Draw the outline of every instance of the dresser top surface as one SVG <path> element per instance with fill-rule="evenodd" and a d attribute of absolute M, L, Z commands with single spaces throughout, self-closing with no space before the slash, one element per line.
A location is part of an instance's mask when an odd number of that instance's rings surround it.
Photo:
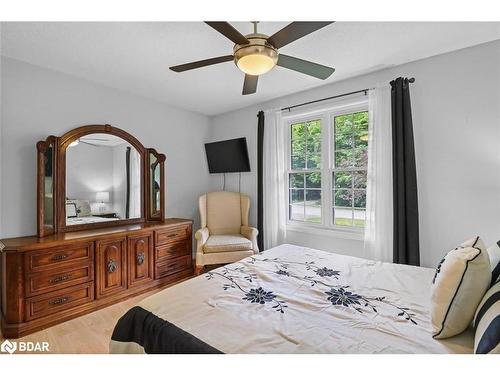
<path fill-rule="evenodd" d="M 138 231 L 159 229 L 172 226 L 192 224 L 192 220 L 188 219 L 173 218 L 169 218 L 162 221 L 150 222 L 95 229 L 62 233 L 52 235 L 41 238 L 34 236 L 29 236 L 1 239 L 0 242 L 0 251 L 20 251 L 46 247 L 51 247 L 66 242 L 76 241 L 88 239 L 90 240 L 97 237 L 113 236 Z"/>

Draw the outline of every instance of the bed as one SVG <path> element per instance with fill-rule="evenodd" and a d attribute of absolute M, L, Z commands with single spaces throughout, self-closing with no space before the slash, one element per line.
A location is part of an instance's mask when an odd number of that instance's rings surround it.
<path fill-rule="evenodd" d="M 110 342 L 110 353 L 473 353 L 474 335 L 471 329 L 450 339 L 436 340 L 432 338 L 429 309 L 431 280 L 434 274 L 434 269 L 378 262 L 285 244 L 235 263 L 216 269 L 150 296 L 128 311 L 117 323 Z"/>

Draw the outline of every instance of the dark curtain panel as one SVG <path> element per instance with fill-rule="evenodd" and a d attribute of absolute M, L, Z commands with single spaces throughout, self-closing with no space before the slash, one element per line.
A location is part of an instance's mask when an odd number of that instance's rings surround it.
<path fill-rule="evenodd" d="M 260 111 L 258 114 L 257 143 L 257 154 L 258 172 L 257 170 L 258 178 L 258 189 L 257 200 L 258 198 L 257 206 L 258 210 L 257 215 L 257 228 L 259 232 L 257 240 L 259 249 L 264 251 L 263 242 L 263 234 L 264 236 L 263 227 L 263 152 L 264 130 L 264 112 Z"/>
<path fill-rule="evenodd" d="M 420 265 L 419 246 L 419 230 L 417 184 L 414 140 L 409 87 L 410 83 L 407 78 L 400 77 L 391 82 L 392 121 L 393 161 L 393 189 L 394 211 L 394 228 L 393 259 L 395 263 L 414 265 Z"/>
<path fill-rule="evenodd" d="M 125 216 L 128 220 L 129 217 L 130 205 L 130 158 L 131 148 L 127 146 L 126 151 L 126 201 Z"/>

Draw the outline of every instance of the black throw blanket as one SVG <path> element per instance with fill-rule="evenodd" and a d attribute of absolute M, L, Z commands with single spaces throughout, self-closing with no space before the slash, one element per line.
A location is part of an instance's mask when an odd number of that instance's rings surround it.
<path fill-rule="evenodd" d="M 112 335 L 111 340 L 118 342 L 134 342 L 143 347 L 145 352 L 149 354 L 223 354 L 221 352 L 171 323 L 160 318 L 148 311 L 136 305 L 118 320 Z"/>

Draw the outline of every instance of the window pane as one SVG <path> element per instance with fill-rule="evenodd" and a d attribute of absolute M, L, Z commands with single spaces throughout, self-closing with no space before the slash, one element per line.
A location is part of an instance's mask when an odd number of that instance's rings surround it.
<path fill-rule="evenodd" d="M 304 221 L 304 190 L 290 190 L 290 198 L 289 217 L 291 220 L 295 220 Z"/>
<path fill-rule="evenodd" d="M 364 112 L 360 112 L 353 114 L 354 128 L 356 132 L 365 131 L 369 130 L 368 129 L 368 113 L 369 112 L 365 111 Z"/>
<path fill-rule="evenodd" d="M 355 190 L 353 195 L 354 203 L 354 207 L 359 208 L 365 208 L 366 206 L 366 190 Z"/>
<path fill-rule="evenodd" d="M 321 188 L 321 173 L 319 172 L 315 172 L 311 173 L 306 173 L 306 188 Z"/>
<path fill-rule="evenodd" d="M 289 176 L 289 187 L 292 188 L 303 188 L 304 186 L 304 174 L 302 173 L 291 173 Z"/>
<path fill-rule="evenodd" d="M 335 137 L 335 150 L 339 150 L 348 149 L 352 148 L 354 143 L 353 141 L 353 137 L 352 133 L 341 133 L 335 132 L 334 139 Z"/>
<path fill-rule="evenodd" d="M 305 127 L 303 123 L 300 123 L 291 125 L 291 156 L 301 156 L 305 161 Z"/>
<path fill-rule="evenodd" d="M 303 156 L 292 156 L 292 161 L 291 166 L 292 170 L 300 170 L 305 168 L 305 157 Z"/>
<path fill-rule="evenodd" d="M 353 214 L 353 210 L 352 209 L 347 207 L 348 208 L 334 208 L 334 224 L 340 226 L 352 226 L 353 222 L 352 218 Z"/>
<path fill-rule="evenodd" d="M 335 119 L 335 134 L 342 133 L 352 133 L 353 129 L 353 115 L 351 114 L 347 114 L 345 115 L 336 116 Z"/>
<path fill-rule="evenodd" d="M 352 190 L 346 189 L 337 189 L 339 190 L 334 190 L 334 206 L 351 207 L 352 207 Z"/>
<path fill-rule="evenodd" d="M 368 131 L 357 131 L 354 136 L 354 147 L 359 148 L 364 148 L 368 147 Z"/>
<path fill-rule="evenodd" d="M 334 172 L 334 188 L 351 188 L 352 186 L 352 172 Z"/>
<path fill-rule="evenodd" d="M 366 211 L 364 210 L 360 210 L 356 209 L 355 211 L 354 209 L 354 226 L 357 227 L 363 227 L 365 226 L 366 216 Z"/>
<path fill-rule="evenodd" d="M 367 184 L 367 172 L 365 171 L 357 171 L 353 172 L 353 187 L 356 188 L 366 188 Z"/>
<path fill-rule="evenodd" d="M 360 168 L 367 169 L 368 165 L 368 154 L 367 149 L 355 149 L 354 152 L 354 165 L 355 167 Z"/>
<path fill-rule="evenodd" d="M 353 152 L 354 151 L 351 150 L 347 151 L 339 151 L 335 152 L 335 167 L 338 168 L 350 168 L 352 165 L 352 160 Z"/>
<path fill-rule="evenodd" d="M 308 222 L 321 223 L 321 190 L 306 190 L 306 221 Z"/>
<path fill-rule="evenodd" d="M 306 139 L 307 161 L 307 169 L 321 169 L 321 124 L 319 120 L 307 122 L 306 129 Z"/>

